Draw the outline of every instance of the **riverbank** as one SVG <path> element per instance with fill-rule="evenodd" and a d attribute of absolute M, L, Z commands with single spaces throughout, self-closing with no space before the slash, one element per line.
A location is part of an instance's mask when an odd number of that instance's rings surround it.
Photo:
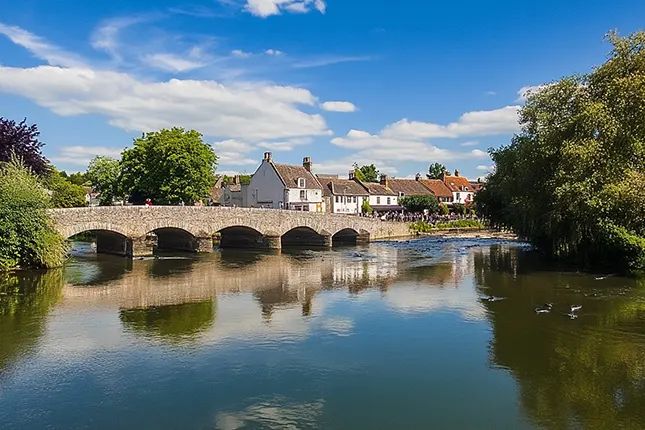
<path fill-rule="evenodd" d="M 502 232 L 495 230 L 476 228 L 456 228 L 454 229 L 439 229 L 428 232 L 418 233 L 417 236 L 433 236 L 455 238 L 472 238 L 495 239 L 499 239 L 515 241 L 519 240 L 516 234 L 509 232 Z"/>

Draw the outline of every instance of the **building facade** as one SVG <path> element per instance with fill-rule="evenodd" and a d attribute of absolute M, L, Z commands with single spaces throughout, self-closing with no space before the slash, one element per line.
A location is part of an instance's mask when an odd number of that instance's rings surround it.
<path fill-rule="evenodd" d="M 455 170 L 454 175 L 448 175 L 444 170 L 442 173 L 442 180 L 452 193 L 453 197 L 453 203 L 466 204 L 472 203 L 474 199 L 474 190 L 468 179 L 460 175 L 458 170 Z"/>
<path fill-rule="evenodd" d="M 323 185 L 323 195 L 328 202 L 327 211 L 331 213 L 342 214 L 359 214 L 363 212 L 362 208 L 363 202 L 369 200 L 369 192 L 354 176 L 354 171 L 350 171 L 348 179 L 344 179 L 318 176 L 318 180 Z"/>

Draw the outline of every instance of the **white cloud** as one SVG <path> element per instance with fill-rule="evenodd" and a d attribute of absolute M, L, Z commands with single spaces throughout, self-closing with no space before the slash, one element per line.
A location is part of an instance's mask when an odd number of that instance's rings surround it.
<path fill-rule="evenodd" d="M 283 55 L 283 52 L 279 50 L 271 49 L 269 49 L 265 51 L 265 54 L 274 56 L 278 56 Z"/>
<path fill-rule="evenodd" d="M 403 119 L 386 127 L 381 134 L 388 137 L 416 139 L 437 138 L 454 138 L 470 136 L 498 135 L 519 132 L 518 113 L 519 106 L 507 106 L 496 110 L 467 112 L 460 117 L 458 121 L 446 125 L 442 125 L 425 122 L 411 121 L 407 119 Z"/>
<path fill-rule="evenodd" d="M 476 168 L 477 170 L 490 171 L 492 168 L 492 166 L 480 165 L 479 164 Z"/>
<path fill-rule="evenodd" d="M 523 87 L 519 90 L 518 91 L 518 101 L 521 102 L 525 102 L 530 94 L 538 92 L 545 88 L 546 88 L 550 85 L 548 84 L 544 85 L 532 86 L 527 86 Z"/>
<path fill-rule="evenodd" d="M 47 62 L 48 64 L 56 66 L 75 67 L 85 67 L 83 60 L 78 56 L 50 44 L 40 37 L 33 34 L 18 27 L 5 25 L 0 22 L 0 34 L 4 35 L 17 45 L 21 46 L 29 51 L 36 57 Z"/>
<path fill-rule="evenodd" d="M 486 91 L 486 93 L 484 94 L 491 96 L 497 95 L 498 94 L 494 91 Z"/>
<path fill-rule="evenodd" d="M 319 67 L 331 65 L 339 63 L 349 62 L 353 62 L 366 61 L 372 60 L 372 57 L 368 56 L 322 56 L 320 57 L 307 59 L 296 62 L 293 65 L 293 67 L 298 68 L 304 68 Z"/>
<path fill-rule="evenodd" d="M 219 158 L 218 163 L 221 165 L 231 166 L 252 165 L 259 164 L 259 161 L 248 157 L 248 155 L 254 148 L 248 143 L 232 139 L 227 140 L 213 143 L 212 146 L 216 154 Z"/>
<path fill-rule="evenodd" d="M 461 143 L 460 146 L 465 147 L 475 146 L 479 144 L 479 142 L 477 141 L 468 141 Z"/>
<path fill-rule="evenodd" d="M 299 138 L 282 141 L 264 142 L 257 143 L 257 147 L 271 150 L 276 151 L 290 151 L 299 146 L 310 144 L 312 140 L 311 138 Z"/>
<path fill-rule="evenodd" d="M 320 106 L 323 110 L 327 111 L 338 112 L 352 112 L 356 111 L 356 107 L 353 103 L 344 101 L 329 101 L 321 104 Z"/>
<path fill-rule="evenodd" d="M 158 53 L 156 54 L 149 54 L 142 57 L 145 63 L 152 67 L 172 72 L 185 72 L 203 67 L 207 64 L 199 62 L 184 59 L 176 55 L 168 53 Z"/>
<path fill-rule="evenodd" d="M 247 58 L 251 56 L 252 56 L 252 54 L 248 52 L 245 52 L 241 50 L 236 49 L 236 50 L 231 51 L 231 54 L 236 57 L 241 58 Z"/>
<path fill-rule="evenodd" d="M 126 28 L 144 21 L 146 19 L 142 17 L 121 17 L 104 21 L 94 32 L 91 38 L 91 43 L 93 48 L 106 53 L 116 60 L 120 60 L 121 58 L 118 51 L 119 45 L 118 37 L 120 32 Z"/>
<path fill-rule="evenodd" d="M 326 3 L 322 0 L 247 0 L 245 7 L 247 11 L 256 16 L 263 17 L 267 17 L 273 15 L 277 15 L 284 11 L 295 13 L 307 13 L 314 9 L 318 10 L 323 15 L 326 11 Z"/>
<path fill-rule="evenodd" d="M 59 155 L 50 158 L 53 163 L 62 163 L 86 166 L 95 156 L 106 156 L 119 159 L 123 149 L 119 149 L 93 146 L 68 146 L 59 148 Z"/>

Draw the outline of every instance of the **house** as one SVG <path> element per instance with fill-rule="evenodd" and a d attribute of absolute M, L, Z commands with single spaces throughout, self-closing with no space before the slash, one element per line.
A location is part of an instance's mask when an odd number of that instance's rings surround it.
<path fill-rule="evenodd" d="M 369 203 L 372 209 L 377 212 L 396 211 L 404 209 L 398 205 L 398 195 L 392 190 L 387 187 L 387 182 L 388 180 L 387 175 L 381 175 L 381 183 L 361 182 L 362 186 L 365 188 L 369 195 Z"/>
<path fill-rule="evenodd" d="M 438 179 L 420 179 L 421 184 L 430 190 L 433 195 L 437 198 L 438 202 L 447 204 L 451 204 L 453 200 L 453 196 L 452 192 L 444 183 L 444 182 Z"/>
<path fill-rule="evenodd" d="M 252 177 L 249 186 L 247 205 L 251 207 L 259 207 L 317 212 L 325 212 L 325 206 L 323 201 L 322 188 L 320 183 L 311 171 L 312 166 L 311 157 L 304 157 L 302 166 L 280 164 L 273 162 L 271 152 L 265 152 L 262 162 Z"/>
<path fill-rule="evenodd" d="M 241 184 L 239 175 L 235 175 L 232 180 L 232 184 L 227 184 L 223 185 L 221 195 L 219 202 L 224 206 L 247 207 L 249 206 L 249 184 Z"/>
<path fill-rule="evenodd" d="M 389 179 L 386 175 L 382 175 L 381 180 L 381 184 L 395 192 L 397 197 L 414 196 L 418 195 L 425 196 L 433 196 L 433 193 L 425 186 L 421 182 L 421 176 L 419 175 L 414 179 Z"/>
<path fill-rule="evenodd" d="M 474 193 L 473 188 L 468 179 L 460 175 L 458 170 L 455 170 L 454 175 L 448 175 L 445 170 L 442 173 L 442 180 L 447 187 L 449 188 L 453 195 L 453 203 L 468 204 L 473 201 Z"/>
<path fill-rule="evenodd" d="M 358 214 L 362 212 L 362 207 L 363 201 L 369 200 L 369 192 L 354 176 L 353 169 L 349 174 L 349 179 L 332 178 L 331 175 L 320 175 L 317 177 L 323 188 L 323 192 L 327 205 L 327 211 L 332 213 L 353 214 Z"/>
<path fill-rule="evenodd" d="M 484 184 L 485 183 L 479 181 L 479 180 L 477 181 L 469 181 L 470 183 L 471 189 L 472 189 L 474 194 L 477 194 L 482 188 Z"/>

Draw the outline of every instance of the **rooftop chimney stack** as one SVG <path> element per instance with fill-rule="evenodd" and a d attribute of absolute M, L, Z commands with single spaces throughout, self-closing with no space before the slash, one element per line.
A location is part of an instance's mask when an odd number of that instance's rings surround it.
<path fill-rule="evenodd" d="M 455 168 L 454 175 L 454 176 L 459 177 L 460 175 L 459 176 L 459 171 L 456 169 Z"/>
<path fill-rule="evenodd" d="M 348 176 L 349 180 L 354 180 L 355 178 L 355 172 L 354 170 L 350 170 Z"/>
<path fill-rule="evenodd" d="M 388 176 L 385 174 L 381 174 L 380 179 L 380 184 L 385 187 L 388 188 Z"/>
<path fill-rule="evenodd" d="M 272 153 L 270 152 L 265 152 L 264 155 L 264 161 L 266 161 L 268 162 L 272 161 Z"/>
<path fill-rule="evenodd" d="M 421 174 L 419 173 L 418 172 L 415 176 L 415 180 L 418 181 L 422 180 L 421 179 Z"/>
<path fill-rule="evenodd" d="M 446 170 L 447 169 L 443 168 L 441 170 L 441 176 L 440 178 L 444 183 L 446 179 Z"/>
<path fill-rule="evenodd" d="M 312 166 L 312 162 L 310 157 L 304 157 L 303 160 L 303 166 L 307 171 L 311 172 Z"/>
<path fill-rule="evenodd" d="M 235 185 L 239 185 L 240 183 L 240 177 L 239 175 L 235 175 L 233 178 L 233 184 Z"/>

